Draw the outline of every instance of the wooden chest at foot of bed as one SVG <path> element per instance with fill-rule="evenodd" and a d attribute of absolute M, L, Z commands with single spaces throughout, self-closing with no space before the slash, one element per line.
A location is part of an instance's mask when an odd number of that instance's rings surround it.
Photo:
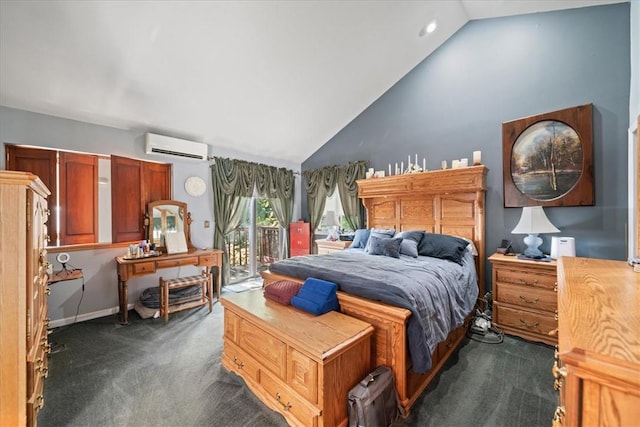
<path fill-rule="evenodd" d="M 223 366 L 241 376 L 252 391 L 265 405 L 282 414 L 290 425 L 311 426 L 347 426 L 347 392 L 371 370 L 371 338 L 374 328 L 367 323 L 334 311 L 318 316 L 265 299 L 261 290 L 230 295 L 221 299 L 224 310 L 224 348 L 222 358 Z"/>

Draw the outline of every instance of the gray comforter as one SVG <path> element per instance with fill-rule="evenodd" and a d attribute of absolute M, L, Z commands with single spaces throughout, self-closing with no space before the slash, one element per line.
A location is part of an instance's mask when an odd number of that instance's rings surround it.
<path fill-rule="evenodd" d="M 341 291 L 366 298 L 409 309 L 412 313 L 408 321 L 407 334 L 408 343 L 414 372 L 421 373 L 428 371 L 431 367 L 431 354 L 438 343 L 444 340 L 450 331 L 463 324 L 464 319 L 473 308 L 478 295 L 477 278 L 473 257 L 468 251 L 465 253 L 462 266 L 450 261 L 421 256 L 414 258 L 402 255 L 400 259 L 383 256 L 374 256 L 357 249 L 352 249 L 324 255 L 312 255 L 292 258 L 274 263 L 270 268 L 272 272 L 302 279 L 313 277 L 336 283 Z"/>

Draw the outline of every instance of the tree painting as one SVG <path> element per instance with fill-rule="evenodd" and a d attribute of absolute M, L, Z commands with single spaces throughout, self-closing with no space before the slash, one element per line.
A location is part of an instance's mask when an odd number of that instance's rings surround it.
<path fill-rule="evenodd" d="M 583 148 L 579 137 L 573 128 L 560 121 L 545 120 L 532 124 L 519 135 L 513 146 L 511 158 L 511 172 L 513 181 L 518 190 L 532 199 L 544 201 L 554 200 L 568 193 L 578 182 L 582 173 L 583 155 Z"/>

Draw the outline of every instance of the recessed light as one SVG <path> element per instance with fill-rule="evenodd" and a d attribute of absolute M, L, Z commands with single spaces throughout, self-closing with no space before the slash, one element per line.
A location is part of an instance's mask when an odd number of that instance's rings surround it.
<path fill-rule="evenodd" d="M 426 34 L 430 34 L 434 32 L 436 30 L 437 26 L 437 21 L 434 19 L 427 24 L 423 27 L 421 29 L 419 32 L 419 36 L 422 37 L 426 35 Z"/>

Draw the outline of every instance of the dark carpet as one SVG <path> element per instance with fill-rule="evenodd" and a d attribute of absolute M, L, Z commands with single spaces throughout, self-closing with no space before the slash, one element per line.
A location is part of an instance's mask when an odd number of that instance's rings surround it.
<path fill-rule="evenodd" d="M 220 304 L 215 304 L 213 313 L 209 314 L 207 307 L 171 314 L 166 326 L 161 319 L 141 319 L 134 310 L 129 313 L 129 325 L 120 326 L 115 315 L 58 328 L 49 337 L 56 345 L 49 361 L 49 376 L 45 383 L 44 399 L 45 405 L 38 417 L 39 427 L 70 426 L 287 426 L 284 418 L 264 406 L 248 389 L 240 378 L 226 371 L 220 364 L 223 327 L 223 311 Z M 409 417 L 395 425 L 414 426 L 549 426 L 556 404 L 556 395 L 552 387 L 551 366 L 553 362 L 553 348 L 505 336 L 503 344 L 485 344 L 466 339 L 452 359 L 414 405 Z"/>

